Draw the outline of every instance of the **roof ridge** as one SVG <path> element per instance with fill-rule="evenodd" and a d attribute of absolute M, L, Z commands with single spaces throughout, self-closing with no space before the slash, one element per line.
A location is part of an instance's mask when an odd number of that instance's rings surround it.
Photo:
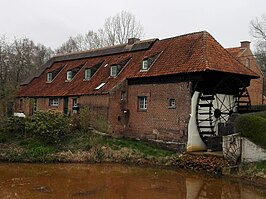
<path fill-rule="evenodd" d="M 112 49 L 120 47 L 125 47 L 129 45 L 126 43 L 124 43 L 122 44 L 113 45 L 109 46 L 103 47 L 91 49 L 77 52 L 66 53 L 64 54 L 59 54 L 54 56 L 55 58 L 59 58 L 73 55 L 88 54 L 87 53 L 100 51 L 105 50 Z M 130 46 L 133 46 L 135 44 L 140 44 L 148 42 L 152 42 L 158 40 L 158 38 L 150 38 L 152 39 L 148 39 L 137 41 L 132 45 Z"/>
<path fill-rule="evenodd" d="M 203 52 L 204 50 L 203 54 L 204 58 L 203 56 L 205 66 L 207 70 L 209 68 L 209 64 L 207 52 L 208 45 L 207 47 L 208 43 L 207 41 L 209 40 L 207 38 L 209 34 L 207 31 L 204 31 L 203 34 L 203 45 L 204 43 L 203 48 Z"/>
<path fill-rule="evenodd" d="M 178 38 L 185 37 L 198 34 L 201 34 L 205 32 L 209 34 L 207 31 L 203 30 L 204 31 L 193 32 L 187 33 L 180 35 L 175 36 L 162 39 L 159 40 L 162 41 L 174 39 Z"/>

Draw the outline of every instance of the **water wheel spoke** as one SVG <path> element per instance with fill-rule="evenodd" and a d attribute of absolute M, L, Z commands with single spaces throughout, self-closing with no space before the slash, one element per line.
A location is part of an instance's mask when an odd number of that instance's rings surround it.
<path fill-rule="evenodd" d="M 220 110 L 222 106 L 224 107 L 229 111 L 230 111 L 226 105 L 224 104 L 224 100 L 223 102 L 220 98 L 217 97 L 217 98 L 221 104 Z"/>

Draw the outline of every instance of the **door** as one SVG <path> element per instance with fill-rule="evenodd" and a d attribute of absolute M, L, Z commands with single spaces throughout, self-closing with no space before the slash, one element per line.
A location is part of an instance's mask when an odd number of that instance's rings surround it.
<path fill-rule="evenodd" d="M 64 114 L 68 114 L 68 97 L 64 97 Z"/>

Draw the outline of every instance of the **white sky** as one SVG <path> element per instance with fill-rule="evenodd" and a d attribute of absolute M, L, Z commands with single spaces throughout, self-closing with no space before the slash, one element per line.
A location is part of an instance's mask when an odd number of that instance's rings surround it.
<path fill-rule="evenodd" d="M 107 17 L 112 16 L 123 10 L 131 12 L 143 26 L 145 35 L 143 39 L 156 38 L 160 39 L 175 36 L 192 32 L 206 30 L 213 35 L 216 40 L 225 47 L 232 47 L 239 46 L 239 42 L 245 40 L 253 41 L 249 34 L 249 21 L 266 13 L 266 0 L 165 0 L 82 0 L 0 0 L 0 36 L 4 34 L 11 39 L 25 37 L 32 39 L 36 43 L 41 43 L 52 48 L 58 47 L 71 36 L 75 36 L 80 33 L 83 34 L 89 30 L 97 30 L 103 26 L 104 21 Z"/>

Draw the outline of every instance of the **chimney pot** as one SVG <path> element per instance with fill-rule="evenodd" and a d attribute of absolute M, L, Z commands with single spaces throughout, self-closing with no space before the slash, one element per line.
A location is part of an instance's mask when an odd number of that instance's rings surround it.
<path fill-rule="evenodd" d="M 128 41 L 128 45 L 132 45 L 138 41 L 140 41 L 140 39 L 138 38 L 129 38 Z"/>
<path fill-rule="evenodd" d="M 252 42 L 248 41 L 241 41 L 243 42 L 239 42 L 241 43 L 241 47 L 243 48 L 247 48 L 250 49 L 250 43 Z"/>

